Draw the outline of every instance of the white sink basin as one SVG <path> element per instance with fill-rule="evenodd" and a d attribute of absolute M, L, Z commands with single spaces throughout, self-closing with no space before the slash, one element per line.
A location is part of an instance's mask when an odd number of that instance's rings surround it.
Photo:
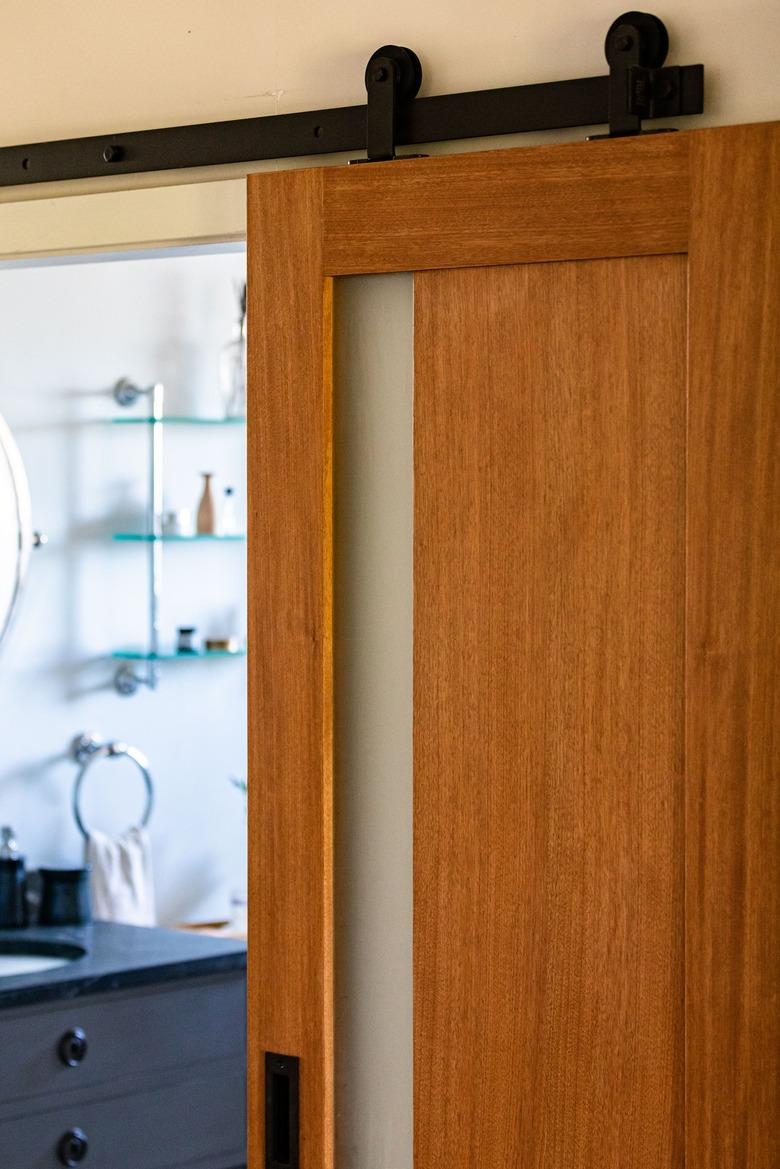
<path fill-rule="evenodd" d="M 74 944 L 38 941 L 28 942 L 22 939 L 16 940 L 1 939 L 0 944 L 0 978 L 38 973 L 60 968 L 85 955 L 86 951 L 81 947 Z"/>

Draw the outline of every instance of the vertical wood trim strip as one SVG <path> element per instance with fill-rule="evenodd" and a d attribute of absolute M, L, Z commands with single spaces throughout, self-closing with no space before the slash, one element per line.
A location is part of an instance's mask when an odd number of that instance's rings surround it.
<path fill-rule="evenodd" d="M 332 281 L 322 275 L 322 170 L 300 170 L 248 179 L 248 295 L 250 338 L 248 359 L 249 905 L 248 1038 L 249 1042 L 249 1163 L 256 1169 L 264 1165 L 263 1056 L 269 1051 L 300 1056 L 300 1169 L 332 1169 L 333 1155 L 332 766 L 332 385 L 331 381 Z"/>
<path fill-rule="evenodd" d="M 780 1162 L 778 1118 L 780 1099 L 778 978 L 780 974 L 780 875 L 778 793 L 780 702 L 777 647 L 780 624 L 780 458 L 780 128 L 776 125 L 725 128 L 693 135 L 689 309 L 690 333 L 688 508 L 687 692 L 686 1035 L 687 1169 L 775 1169 Z"/>

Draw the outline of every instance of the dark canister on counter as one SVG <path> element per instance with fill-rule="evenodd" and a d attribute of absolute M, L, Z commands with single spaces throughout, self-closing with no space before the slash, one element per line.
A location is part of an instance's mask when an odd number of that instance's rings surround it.
<path fill-rule="evenodd" d="M 58 926 L 88 924 L 92 919 L 89 885 L 90 865 L 74 869 L 41 868 L 41 898 L 39 924 Z"/>
<path fill-rule="evenodd" d="M 0 858 L 0 928 L 20 928 L 27 926 L 26 879 L 25 862 L 23 856 L 8 858 Z"/>

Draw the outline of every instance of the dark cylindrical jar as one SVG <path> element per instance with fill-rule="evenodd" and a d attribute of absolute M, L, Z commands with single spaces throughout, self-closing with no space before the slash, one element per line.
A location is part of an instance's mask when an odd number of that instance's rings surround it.
<path fill-rule="evenodd" d="M 90 866 L 75 869 L 63 869 L 41 868 L 41 902 L 39 918 L 39 925 L 54 925 L 59 926 L 88 924 L 92 919 L 89 880 Z"/>
<path fill-rule="evenodd" d="M 23 857 L 0 858 L 0 928 L 21 928 L 28 925 L 26 895 L 26 877 L 25 862 Z"/>

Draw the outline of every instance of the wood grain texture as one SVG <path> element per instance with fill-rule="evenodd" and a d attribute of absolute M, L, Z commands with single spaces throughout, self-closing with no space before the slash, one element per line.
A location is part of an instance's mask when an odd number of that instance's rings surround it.
<path fill-rule="evenodd" d="M 683 1156 L 683 785 L 685 259 L 664 257 L 430 273 L 416 276 L 414 817 L 415 1165 L 420 1169 L 680 1169 Z"/>
<path fill-rule="evenodd" d="M 780 560 L 780 125 L 771 124 L 704 131 L 693 146 L 690 271 L 690 382 L 688 482 L 689 545 L 687 639 L 687 1108 L 688 1142 L 686 1169 L 776 1169 L 780 1162 L 780 710 Z"/>
<path fill-rule="evenodd" d="M 325 177 L 323 261 L 326 273 L 337 274 L 401 271 L 686 251 L 688 227 L 688 133 L 606 142 L 583 142 L 545 147 L 510 149 L 327 170 Z"/>
<path fill-rule="evenodd" d="M 301 1169 L 331 1169 L 333 1142 L 332 831 L 332 500 L 331 281 L 323 279 L 321 260 L 322 171 L 309 169 L 249 179 L 248 303 L 250 332 L 248 397 L 249 589 L 249 1082 L 249 1160 L 253 1169 L 264 1164 L 263 1103 L 263 1055 L 267 1050 L 300 1056 L 301 1120 Z"/>
<path fill-rule="evenodd" d="M 416 797 L 417 833 L 433 843 L 417 874 L 418 922 L 431 950 L 417 949 L 417 1113 L 418 1169 L 457 1169 L 466 1146 L 476 1164 L 527 1165 L 510 1159 L 532 1149 L 532 1169 L 613 1169 L 777 1169 L 778 1151 L 778 644 L 778 386 L 780 382 L 778 125 L 770 124 L 603 143 L 586 143 L 360 167 L 258 175 L 250 179 L 250 1007 L 250 1165 L 262 1165 L 262 1052 L 269 1048 L 301 1054 L 303 1169 L 332 1169 L 333 1120 L 330 274 L 470 268 L 418 277 L 418 325 L 428 350 L 426 379 L 448 378 L 438 404 L 421 405 L 417 470 L 419 674 L 416 748 L 427 786 Z M 679 389 L 682 258 L 690 243 L 690 346 L 687 484 L 685 840 L 681 816 L 680 657 L 671 653 L 681 633 Z M 682 951 L 685 955 L 686 1142 L 680 1143 Z M 486 336 L 481 351 L 461 348 L 473 314 Z M 467 1092 L 484 1080 L 496 1105 L 476 1105 Z M 488 268 L 535 261 L 524 276 Z M 524 370 L 522 398 L 504 366 Z M 465 782 L 489 770 L 491 785 Z M 600 385 L 615 401 L 587 395 Z"/>

